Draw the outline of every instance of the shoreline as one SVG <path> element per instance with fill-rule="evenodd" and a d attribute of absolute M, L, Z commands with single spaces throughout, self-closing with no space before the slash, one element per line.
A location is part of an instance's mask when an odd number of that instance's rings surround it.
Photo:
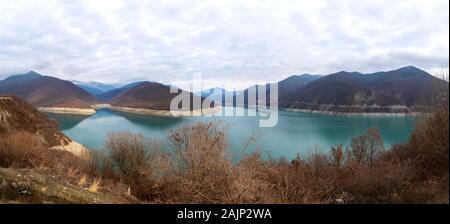
<path fill-rule="evenodd" d="M 97 112 L 93 109 L 76 108 L 60 107 L 37 107 L 38 110 L 42 112 L 52 113 L 63 114 L 70 114 L 87 115 L 91 115 L 96 113 Z"/>
<path fill-rule="evenodd" d="M 90 154 L 90 150 L 81 144 L 73 140 L 71 140 L 71 142 L 65 145 L 60 145 L 51 147 L 51 149 L 61 150 L 70 152 L 75 155 L 83 159 L 89 159 Z"/>
<path fill-rule="evenodd" d="M 341 112 L 322 110 L 301 109 L 285 108 L 281 108 L 281 110 L 292 112 L 310 113 L 313 114 L 320 114 L 332 116 L 337 116 L 335 115 L 344 116 L 359 116 L 378 117 L 397 117 L 416 116 L 420 116 L 425 114 L 427 113 L 419 112 Z"/>
<path fill-rule="evenodd" d="M 113 106 L 109 104 L 96 104 L 98 105 L 93 105 L 91 106 L 95 109 L 109 109 L 113 111 L 115 111 L 135 114 L 151 116 L 172 117 L 177 117 L 182 116 L 186 117 L 195 116 L 201 116 L 213 114 L 221 110 L 223 108 L 219 107 L 216 107 L 197 110 L 189 111 L 175 111 L 173 112 L 169 110 L 159 110 L 139 108 L 123 107 Z"/>
<path fill-rule="evenodd" d="M 91 105 L 92 109 L 75 108 L 59 107 L 36 107 L 39 111 L 48 113 L 65 114 L 86 115 L 90 115 L 95 114 L 97 109 L 109 109 L 113 111 L 150 116 L 172 117 L 176 117 L 207 116 L 216 113 L 222 110 L 221 106 L 216 107 L 197 110 L 189 111 L 178 111 L 172 112 L 169 110 L 159 110 L 140 108 L 125 107 L 113 106 L 109 104 L 94 104 L 96 105 Z M 427 114 L 423 112 L 341 112 L 326 110 L 297 109 L 293 108 L 285 108 L 279 107 L 278 110 L 281 111 L 295 112 L 316 114 L 320 114 L 332 116 L 357 116 L 380 117 L 398 117 L 415 116 L 419 116 Z M 256 109 L 252 107 L 246 109 Z"/>

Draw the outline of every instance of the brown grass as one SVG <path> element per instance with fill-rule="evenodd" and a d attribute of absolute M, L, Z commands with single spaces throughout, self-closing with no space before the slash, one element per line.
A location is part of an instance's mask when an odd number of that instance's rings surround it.
<path fill-rule="evenodd" d="M 13 132 L 15 133 L 4 134 L 0 134 L 0 167 L 13 167 L 20 168 L 37 167 L 42 164 L 46 162 L 46 150 L 43 146 L 40 140 L 34 135 L 30 134 L 26 132 Z"/>
<path fill-rule="evenodd" d="M 94 179 L 90 187 L 88 188 L 89 192 L 93 193 L 97 193 L 101 188 L 101 178 L 97 178 L 95 179 Z"/>

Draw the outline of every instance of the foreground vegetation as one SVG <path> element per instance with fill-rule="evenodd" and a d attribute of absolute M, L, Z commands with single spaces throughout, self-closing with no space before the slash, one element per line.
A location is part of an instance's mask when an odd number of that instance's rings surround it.
<path fill-rule="evenodd" d="M 376 130 L 372 129 L 365 134 L 354 139 L 346 150 L 340 145 L 332 148 L 329 153 L 314 152 L 304 157 L 299 156 L 290 162 L 284 159 L 263 159 L 260 153 L 256 152 L 245 155 L 238 163 L 232 163 L 232 158 L 227 150 L 226 127 L 220 123 L 200 123 L 175 130 L 168 135 L 168 141 L 164 143 L 148 140 L 141 136 L 125 132 L 112 133 L 106 142 L 108 153 L 93 152 L 89 162 L 59 151 L 39 150 L 32 136 L 21 133 L 14 133 L 0 140 L 0 167 L 29 168 L 51 170 L 66 181 L 85 190 L 87 195 L 97 192 L 109 193 L 122 199 L 115 201 L 103 201 L 107 203 L 123 202 L 172 203 L 448 203 L 448 111 L 442 110 L 426 118 L 420 123 L 407 144 L 395 146 L 392 150 L 383 151 L 381 138 Z M 8 190 L 2 189 L 0 193 L 3 201 L 14 199 L 14 194 L 7 195 Z M 96 203 L 101 201 L 79 200 L 74 202 Z M 1 170 L 0 177 L 4 175 L 7 171 Z M 24 196 L 18 193 L 16 199 Z"/>

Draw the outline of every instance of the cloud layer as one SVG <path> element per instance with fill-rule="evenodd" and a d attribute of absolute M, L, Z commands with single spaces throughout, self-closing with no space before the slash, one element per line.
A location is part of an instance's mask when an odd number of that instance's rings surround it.
<path fill-rule="evenodd" d="M 262 82 L 279 80 L 293 74 L 307 73 L 326 74 L 342 70 L 368 72 L 392 69 L 407 65 L 413 65 L 431 72 L 439 68 L 448 67 L 449 59 L 449 0 L 422 1 L 412 0 L 391 0 L 361 1 L 357 0 L 273 1 L 256 0 L 246 1 L 126 1 L 116 0 L 94 1 L 47 1 L 0 0 L 0 79 L 8 75 L 32 70 L 66 79 L 74 79 L 83 81 L 122 82 L 141 80 L 151 80 L 183 86 L 190 81 L 193 73 L 202 73 L 203 78 L 212 81 L 235 81 L 238 86 L 245 81 Z"/>

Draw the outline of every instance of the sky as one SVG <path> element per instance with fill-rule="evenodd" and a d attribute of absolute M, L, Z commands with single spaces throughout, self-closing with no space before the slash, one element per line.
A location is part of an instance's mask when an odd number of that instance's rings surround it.
<path fill-rule="evenodd" d="M 245 88 L 248 83 L 261 83 L 278 81 L 292 75 L 306 73 L 323 75 L 341 71 L 373 72 L 391 70 L 409 65 L 415 66 L 432 73 L 449 67 L 449 0 L 321 0 L 267 1 L 263 0 L 165 1 L 101 0 L 62 1 L 46 0 L 38 1 L 0 0 L 0 79 L 32 70 L 63 79 L 112 83 L 124 83 L 142 80 L 155 81 L 185 87 L 192 82 L 192 73 L 201 74 L 203 80 L 216 85 L 226 81 L 234 84 L 238 88 Z"/>

